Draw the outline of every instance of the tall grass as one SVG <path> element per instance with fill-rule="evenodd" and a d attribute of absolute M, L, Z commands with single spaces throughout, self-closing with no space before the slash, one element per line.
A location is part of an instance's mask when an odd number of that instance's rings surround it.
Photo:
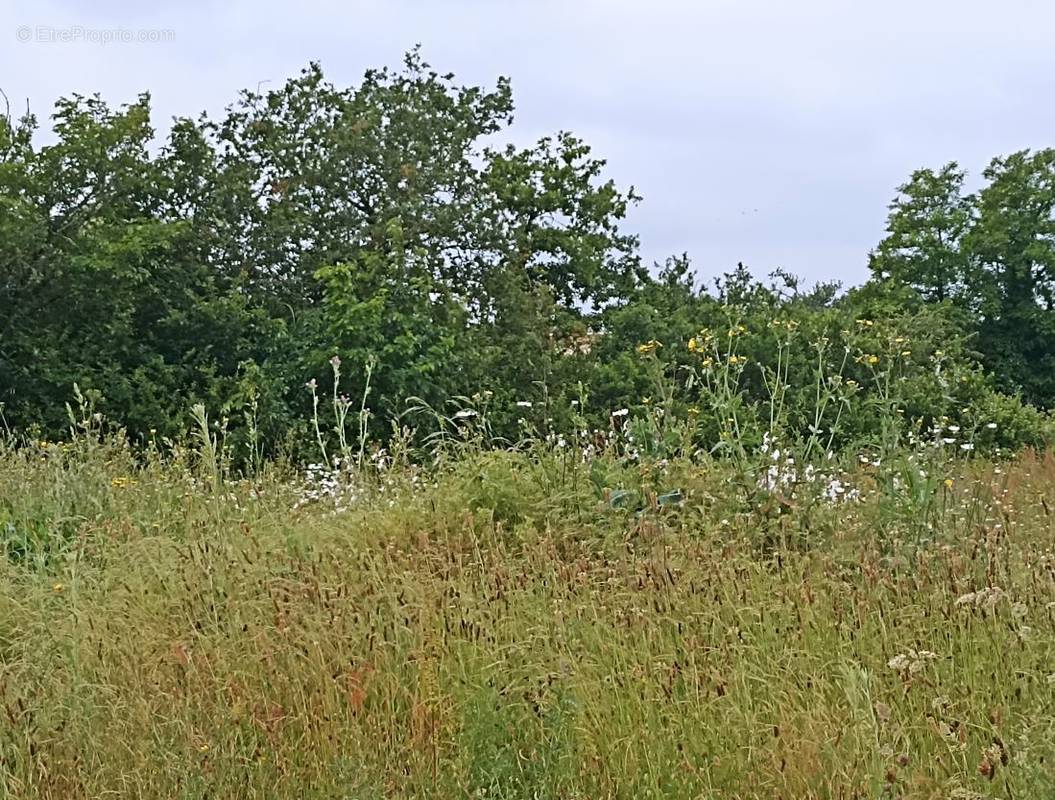
<path fill-rule="evenodd" d="M 0 706 L 0 792 L 10 797 L 274 798 L 484 797 L 489 798 L 1027 798 L 1055 796 L 1055 555 L 1052 551 L 1055 461 L 1029 452 L 1008 463 L 954 460 L 924 464 L 909 450 L 898 460 L 839 462 L 838 475 L 855 490 L 851 499 L 811 490 L 801 468 L 787 486 L 787 460 L 764 453 L 747 485 L 741 463 L 704 457 L 628 458 L 617 449 L 544 439 L 504 451 L 466 445 L 436 466 L 373 468 L 344 472 L 320 484 L 275 464 L 238 480 L 219 467 L 221 447 L 202 411 L 198 448 L 133 452 L 117 437 L 85 432 L 66 444 L 5 445 L 0 453 Z M 452 422 L 452 437 L 472 441 L 465 417 Z M 764 482 L 776 463 L 778 482 Z"/>

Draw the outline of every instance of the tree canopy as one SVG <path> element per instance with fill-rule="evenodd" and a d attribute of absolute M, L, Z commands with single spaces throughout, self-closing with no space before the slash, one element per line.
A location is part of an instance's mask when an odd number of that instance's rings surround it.
<path fill-rule="evenodd" d="M 56 434 L 67 424 L 64 407 L 77 385 L 135 438 L 184 432 L 192 403 L 203 402 L 245 428 L 247 408 L 271 448 L 296 438 L 313 408 L 304 382 L 327 378 L 334 354 L 345 364 L 336 394 L 364 395 L 374 415 L 396 421 L 411 399 L 439 409 L 456 398 L 493 397 L 496 427 L 512 438 L 525 423 L 567 427 L 580 412 L 602 426 L 612 409 L 652 402 L 654 360 L 679 381 L 695 368 L 693 345 L 702 330 L 743 329 L 753 367 L 736 371 L 736 388 L 750 403 L 766 404 L 766 365 L 783 345 L 771 334 L 777 322 L 809 333 L 810 342 L 838 342 L 864 318 L 881 318 L 886 344 L 915 334 L 917 344 L 897 348 L 903 405 L 921 418 L 961 412 L 965 405 L 1003 410 L 1055 405 L 1055 149 L 994 158 L 977 193 L 965 193 L 965 171 L 956 164 L 914 172 L 891 204 L 887 235 L 872 252 L 869 284 L 844 294 L 833 284 L 806 290 L 778 271 L 772 284 L 761 283 L 739 266 L 708 291 L 698 286 L 686 256 L 647 269 L 624 219 L 639 196 L 607 178 L 605 165 L 580 138 L 562 130 L 525 148 L 501 143 L 515 111 L 508 79 L 488 87 L 466 86 L 432 69 L 415 49 L 398 69 L 371 70 L 352 88 L 333 86 L 316 63 L 272 92 L 243 92 L 220 118 L 177 118 L 161 141 L 152 127 L 149 94 L 115 110 L 97 96 L 63 98 L 52 113 L 53 143 L 37 146 L 38 119 L 0 117 L 0 407 L 8 426 Z M 839 375 L 866 371 L 873 353 L 825 346 L 821 358 L 850 363 Z M 809 394 L 813 361 L 799 357 L 781 363 Z M 812 423 L 792 398 L 780 408 L 792 428 L 805 432 Z M 871 417 L 863 405 L 851 427 L 866 435 Z M 688 380 L 682 410 L 693 407 L 697 383 Z"/>

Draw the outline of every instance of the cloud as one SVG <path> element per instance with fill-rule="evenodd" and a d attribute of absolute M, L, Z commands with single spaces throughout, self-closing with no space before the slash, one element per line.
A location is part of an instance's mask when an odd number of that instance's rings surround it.
<path fill-rule="evenodd" d="M 25 97 L 42 117 L 61 94 L 101 92 L 111 102 L 125 102 L 150 89 L 159 126 L 173 115 L 218 114 L 242 89 L 276 85 L 317 59 L 336 83 L 354 83 L 368 67 L 397 63 L 405 49 L 420 42 L 428 61 L 468 82 L 492 84 L 500 74 L 512 77 L 517 110 L 513 139 L 523 142 L 564 128 L 580 134 L 608 161 L 611 175 L 646 196 L 630 220 L 650 261 L 687 250 L 703 276 L 716 274 L 742 260 L 762 273 L 779 266 L 812 279 L 862 280 L 868 251 L 881 238 L 888 201 L 912 169 L 956 159 L 976 174 L 993 155 L 1051 144 L 1055 105 L 1037 101 L 1055 90 L 1055 55 L 1049 45 L 1055 9 L 1042 2 L 894 2 L 871 4 L 808 0 L 798 3 L 725 2 L 495 1 L 262 2 L 194 0 L 180 5 L 47 0 L 17 11 L 4 34 L 14 39 L 17 26 L 173 31 L 173 41 L 149 44 L 32 41 L 0 47 L 0 84 L 17 107 Z"/>

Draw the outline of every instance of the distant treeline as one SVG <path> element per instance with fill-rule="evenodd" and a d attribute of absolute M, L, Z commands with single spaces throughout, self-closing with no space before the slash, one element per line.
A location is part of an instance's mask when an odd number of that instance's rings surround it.
<path fill-rule="evenodd" d="M 892 202 L 887 235 L 871 254 L 871 281 L 844 294 L 833 284 L 804 290 L 782 273 L 763 285 L 739 267 L 705 290 L 696 286 L 688 259 L 674 256 L 659 270 L 641 264 L 636 237 L 621 227 L 635 194 L 605 178 L 604 165 L 578 137 L 561 132 L 528 148 L 488 146 L 513 121 L 511 86 L 465 87 L 431 69 L 414 50 L 399 70 L 368 71 L 359 85 L 345 89 L 328 84 L 317 64 L 266 95 L 244 91 L 222 119 L 177 119 L 164 143 L 155 142 L 148 95 L 115 111 L 97 96 L 64 98 L 54 108 L 54 144 L 37 146 L 34 116 L 0 118 L 0 401 L 6 427 L 28 433 L 61 437 L 75 384 L 135 439 L 183 434 L 196 401 L 228 421 L 233 437 L 250 427 L 271 452 L 303 443 L 312 412 L 311 378 L 326 399 L 334 388 L 330 358 L 341 356 L 341 393 L 358 409 L 370 364 L 371 434 L 383 437 L 394 423 L 429 427 L 428 419 L 405 421 L 408 404 L 448 411 L 459 405 L 486 405 L 491 432 L 515 440 L 525 429 L 559 431 L 574 425 L 608 426 L 614 411 L 664 403 L 667 413 L 697 417 L 700 447 L 714 446 L 720 426 L 708 421 L 717 379 L 746 410 L 745 438 L 777 425 L 791 436 L 839 418 L 839 443 L 866 440 L 893 417 L 921 430 L 943 418 L 995 432 L 991 442 L 1009 446 L 1045 441 L 1055 391 L 1055 150 L 1016 153 L 990 163 L 980 192 L 964 193 L 964 172 L 955 164 L 914 173 Z M 834 402 L 818 417 L 818 380 Z"/>

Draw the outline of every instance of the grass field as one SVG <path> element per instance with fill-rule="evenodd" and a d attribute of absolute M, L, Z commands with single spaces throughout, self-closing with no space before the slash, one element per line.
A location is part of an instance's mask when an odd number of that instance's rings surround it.
<path fill-rule="evenodd" d="M 84 442 L 7 448 L 0 455 L 0 527 L 8 551 L 0 566 L 0 792 L 11 798 L 881 798 L 1055 798 L 1055 460 L 1030 453 L 1005 463 L 960 460 L 922 486 L 887 482 L 872 464 L 849 469 L 850 498 L 755 492 L 727 464 L 672 461 L 647 465 L 567 457 L 555 448 L 471 453 L 428 470 L 399 466 L 345 483 L 312 483 L 277 466 L 249 480 L 209 476 L 191 456 L 134 458 L 127 447 Z"/>

